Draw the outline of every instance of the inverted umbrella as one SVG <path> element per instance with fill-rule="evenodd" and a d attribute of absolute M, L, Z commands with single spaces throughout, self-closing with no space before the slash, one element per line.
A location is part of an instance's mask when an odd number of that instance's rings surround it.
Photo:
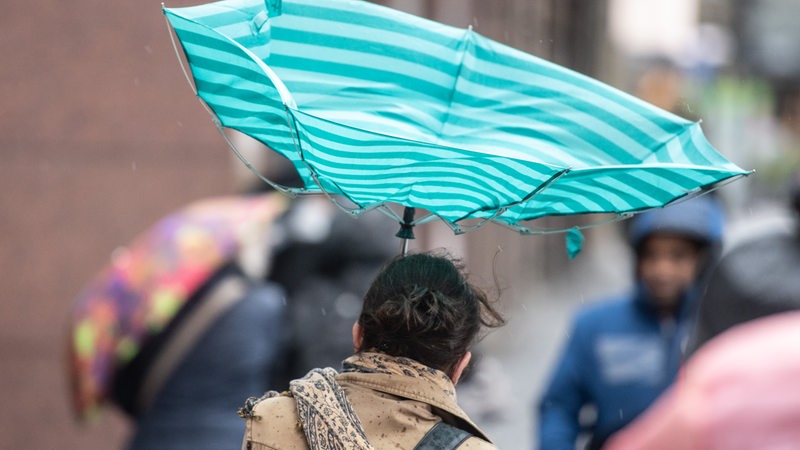
<path fill-rule="evenodd" d="M 220 268 L 246 250 L 245 243 L 266 235 L 274 218 L 286 209 L 287 203 L 283 195 L 273 193 L 252 197 L 221 197 L 197 201 L 162 219 L 126 246 L 115 251 L 110 264 L 94 277 L 78 295 L 72 308 L 69 323 L 69 372 L 72 382 L 73 406 L 78 416 L 84 419 L 94 418 L 109 395 L 115 370 L 134 358 L 147 340 L 161 332 L 187 303 L 195 292 Z"/>
<path fill-rule="evenodd" d="M 519 223 L 546 216 L 598 213 L 623 214 L 660 206 L 746 172 L 724 158 L 708 143 L 699 126 L 590 78 L 483 37 L 469 29 L 459 29 L 360 0 L 227 0 L 192 7 L 163 9 L 183 48 L 197 92 L 221 127 L 234 128 L 262 142 L 295 165 L 304 187 L 286 192 L 323 192 L 349 205 L 353 214 L 379 206 L 408 227 L 439 216 L 458 234 L 492 220 L 527 233 L 532 231 Z M 389 203 L 407 207 L 404 220 L 390 211 Z M 427 210 L 430 214 L 415 219 L 411 207 Z"/>

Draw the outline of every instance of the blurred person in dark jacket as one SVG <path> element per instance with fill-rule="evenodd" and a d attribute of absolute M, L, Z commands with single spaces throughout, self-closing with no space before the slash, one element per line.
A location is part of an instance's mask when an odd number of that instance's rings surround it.
<path fill-rule="evenodd" d="M 800 309 L 800 171 L 790 181 L 788 206 L 794 217 L 790 221 L 769 226 L 757 226 L 753 233 L 732 244 L 726 251 L 710 275 L 707 289 L 700 303 L 697 322 L 690 345 L 690 352 L 695 351 L 715 336 L 736 325 L 750 320 L 776 313 Z"/>
<path fill-rule="evenodd" d="M 272 382 L 272 370 L 278 362 L 280 353 L 279 342 L 282 326 L 284 296 L 278 285 L 252 282 L 234 263 L 217 272 L 189 301 L 196 306 L 183 311 L 164 332 L 149 341 L 139 356 L 118 371 L 114 384 L 114 401 L 135 420 L 135 428 L 128 446 L 132 449 L 209 449 L 234 448 L 241 438 L 241 420 L 234 414 L 243 397 L 263 392 Z"/>
<path fill-rule="evenodd" d="M 260 395 L 277 386 L 288 386 L 288 381 L 321 364 L 338 363 L 352 352 L 352 342 L 344 339 L 357 317 L 361 299 L 371 280 L 383 264 L 399 252 L 399 243 L 394 236 L 396 223 L 381 214 L 368 214 L 355 219 L 341 213 L 324 196 L 303 196 L 285 200 L 286 210 L 272 222 L 267 235 L 253 239 L 243 251 L 253 265 L 267 270 L 262 276 L 257 269 L 242 271 L 234 263 L 215 276 L 197 294 L 200 303 L 208 297 L 220 295 L 218 287 L 237 281 L 239 289 L 230 300 L 234 306 L 204 326 L 201 336 L 179 361 L 147 409 L 140 412 L 131 410 L 137 422 L 132 444 L 133 449 L 171 448 L 232 448 L 241 443 L 242 423 L 236 412 L 244 398 Z M 137 364 L 129 366 L 117 380 L 118 393 L 124 396 L 141 390 L 142 377 Z M 153 345 L 152 357 L 162 359 L 174 338 L 166 335 Z M 275 191 L 261 195 L 284 196 Z M 150 371 L 151 361 L 144 361 Z"/>
<path fill-rule="evenodd" d="M 71 382 L 73 406 L 78 418 L 95 422 L 106 405 L 111 403 L 126 413 L 134 425 L 128 446 L 133 449 L 226 448 L 240 441 L 240 422 L 234 413 L 242 397 L 260 393 L 272 384 L 271 373 L 279 357 L 284 297 L 279 285 L 264 282 L 257 269 L 244 261 L 247 248 L 260 247 L 261 237 L 268 235 L 271 223 L 284 209 L 286 201 L 278 194 L 214 197 L 195 201 L 162 218 L 125 246 L 115 249 L 107 266 L 90 280 L 76 299 L 69 313 L 68 372 Z M 262 261 L 268 255 L 261 249 Z"/>
<path fill-rule="evenodd" d="M 340 211 L 324 196 L 306 196 L 294 199 L 288 210 L 275 224 L 272 262 L 268 280 L 281 286 L 287 293 L 282 341 L 282 357 L 275 367 L 273 388 L 286 388 L 291 380 L 302 376 L 315 367 L 337 367 L 339 363 L 352 353 L 352 342 L 348 337 L 348 333 L 360 310 L 361 301 L 371 281 L 385 263 L 400 252 L 400 241 L 394 237 L 398 223 L 377 212 L 369 213 L 355 219 Z"/>

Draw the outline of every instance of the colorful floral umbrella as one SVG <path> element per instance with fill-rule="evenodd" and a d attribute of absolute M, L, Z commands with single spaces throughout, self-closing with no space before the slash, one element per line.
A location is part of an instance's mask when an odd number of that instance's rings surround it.
<path fill-rule="evenodd" d="M 243 251 L 246 242 L 266 234 L 273 219 L 287 207 L 286 196 L 273 193 L 251 197 L 222 197 L 198 201 L 162 219 L 127 246 L 114 251 L 109 265 L 91 280 L 79 294 L 71 311 L 70 322 L 69 367 L 73 388 L 74 409 L 80 418 L 87 419 L 97 416 L 103 403 L 108 397 L 115 369 L 134 358 L 146 340 L 162 331 L 192 296 L 216 271 Z"/>
<path fill-rule="evenodd" d="M 354 213 L 378 207 L 404 222 L 386 206 L 392 204 L 429 211 L 422 218 L 407 214 L 408 226 L 439 217 L 458 234 L 490 221 L 530 232 L 521 222 L 547 216 L 599 213 L 625 214 L 656 207 L 747 173 L 723 157 L 707 142 L 698 123 L 687 121 L 593 79 L 480 36 L 471 30 L 458 29 L 361 0 L 225 0 L 193 7 L 163 9 L 183 48 L 198 94 L 221 127 L 234 128 L 262 142 L 292 163 L 305 184 L 299 192 L 324 192 Z"/>

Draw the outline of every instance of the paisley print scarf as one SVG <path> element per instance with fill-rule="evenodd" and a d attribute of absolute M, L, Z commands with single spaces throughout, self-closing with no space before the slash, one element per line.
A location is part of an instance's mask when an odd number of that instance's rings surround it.
<path fill-rule="evenodd" d="M 343 373 L 355 372 L 364 373 L 375 373 L 397 375 L 401 375 L 413 378 L 420 378 L 430 380 L 436 385 L 442 387 L 446 395 L 451 396 L 455 395 L 453 389 L 443 388 L 446 386 L 453 386 L 448 376 L 443 372 L 422 364 L 409 358 L 393 356 L 381 353 L 369 352 L 363 352 L 350 357 L 343 362 Z"/>
<path fill-rule="evenodd" d="M 290 382 L 290 392 L 296 401 L 298 414 L 310 449 L 353 450 L 373 450 L 367 439 L 362 424 L 354 411 L 343 390 L 335 379 L 336 371 L 330 368 L 312 370 L 304 378 Z"/>
<path fill-rule="evenodd" d="M 344 391 L 336 380 L 337 372 L 331 368 L 311 370 L 304 378 L 290 382 L 289 394 L 296 400 L 298 413 L 309 448 L 313 450 L 373 450 L 374 448 L 368 441 L 362 425 Z M 442 372 L 419 363 L 408 358 L 392 356 L 380 353 L 363 352 L 350 357 L 343 362 L 343 373 L 373 373 L 399 375 L 415 378 L 421 378 L 439 381 L 435 384 L 442 386 L 451 386 L 448 376 Z M 252 404 L 260 399 L 248 399 L 250 406 L 238 411 L 241 417 L 251 417 Z M 284 395 L 274 391 L 270 391 L 261 399 Z M 445 389 L 449 395 L 454 395 L 452 391 Z"/>

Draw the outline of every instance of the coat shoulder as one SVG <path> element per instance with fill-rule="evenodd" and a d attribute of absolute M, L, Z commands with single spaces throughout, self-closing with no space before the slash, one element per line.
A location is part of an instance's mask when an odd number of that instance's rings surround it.
<path fill-rule="evenodd" d="M 278 395 L 278 396 L 260 399 L 252 408 L 252 415 L 247 420 L 245 438 L 245 443 L 250 442 L 264 447 L 261 448 L 282 449 L 303 449 L 308 448 L 297 411 L 295 399 L 287 395 Z"/>

